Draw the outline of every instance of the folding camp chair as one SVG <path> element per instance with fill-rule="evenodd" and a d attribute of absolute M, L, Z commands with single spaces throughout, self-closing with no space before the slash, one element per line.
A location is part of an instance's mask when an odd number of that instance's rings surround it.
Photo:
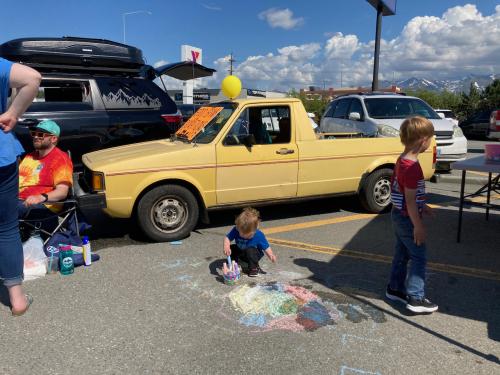
<path fill-rule="evenodd" d="M 48 243 L 53 236 L 64 228 L 73 220 L 74 230 L 77 236 L 80 237 L 80 231 L 77 212 L 78 207 L 78 203 L 76 199 L 74 188 L 74 184 L 72 184 L 68 192 L 67 198 L 63 201 L 48 201 L 43 203 L 56 204 L 63 204 L 63 209 L 59 212 L 48 213 L 48 217 L 31 219 L 28 218 L 24 219 L 19 219 L 20 229 L 22 237 L 25 231 L 39 231 L 42 237 L 46 237 L 44 240 L 44 246 Z M 58 222 L 54 229 L 49 230 L 43 229 L 43 223 L 50 220 L 55 221 L 56 216 Z M 71 160 L 71 152 L 67 151 L 69 157 Z M 73 179 L 78 175 L 73 172 Z"/>
<path fill-rule="evenodd" d="M 74 229 L 78 237 L 80 236 L 80 232 L 77 211 L 78 206 L 76 201 L 71 194 L 68 194 L 68 199 L 63 201 L 55 202 L 48 201 L 47 203 L 57 203 L 63 205 L 63 211 L 56 213 L 49 213 L 46 218 L 26 219 L 19 219 L 20 227 L 21 231 L 31 231 L 33 230 L 38 231 L 44 236 L 44 245 L 58 232 L 62 229 L 65 228 L 72 219 L 74 220 Z M 58 222 L 54 229 L 48 230 L 44 228 L 44 222 L 52 221 L 57 217 Z"/>

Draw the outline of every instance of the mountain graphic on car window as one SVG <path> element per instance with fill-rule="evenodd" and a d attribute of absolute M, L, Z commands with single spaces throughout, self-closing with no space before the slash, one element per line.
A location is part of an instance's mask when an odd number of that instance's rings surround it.
<path fill-rule="evenodd" d="M 104 103 L 107 108 L 129 106 L 127 107 L 140 108 L 157 108 L 161 107 L 161 102 L 159 98 L 153 98 L 144 92 L 142 96 L 133 95 L 129 95 L 120 89 L 116 92 L 111 92 L 102 96 Z"/>

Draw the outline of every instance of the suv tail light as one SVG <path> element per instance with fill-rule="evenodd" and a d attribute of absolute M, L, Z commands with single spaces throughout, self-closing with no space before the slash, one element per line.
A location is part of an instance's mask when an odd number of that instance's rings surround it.
<path fill-rule="evenodd" d="M 437 147 L 435 146 L 433 146 L 433 165 L 435 165 L 437 160 Z"/>
<path fill-rule="evenodd" d="M 500 110 L 497 110 L 492 112 L 490 120 L 490 130 L 495 131 L 500 131 Z"/>
<path fill-rule="evenodd" d="M 180 111 L 178 111 L 174 114 L 162 114 L 161 116 L 164 121 L 169 125 L 179 125 L 182 121 L 182 115 Z"/>

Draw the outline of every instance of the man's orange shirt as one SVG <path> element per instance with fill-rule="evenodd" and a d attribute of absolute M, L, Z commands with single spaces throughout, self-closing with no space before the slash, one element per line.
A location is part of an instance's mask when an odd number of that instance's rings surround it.
<path fill-rule="evenodd" d="M 73 182 L 72 174 L 73 172 L 73 166 L 68 154 L 55 147 L 52 151 L 43 158 L 39 158 L 36 151 L 27 154 L 21 162 L 19 169 L 19 198 L 23 200 L 32 195 L 38 195 L 43 193 L 47 193 L 55 189 L 58 184 L 64 183 L 71 186 Z"/>

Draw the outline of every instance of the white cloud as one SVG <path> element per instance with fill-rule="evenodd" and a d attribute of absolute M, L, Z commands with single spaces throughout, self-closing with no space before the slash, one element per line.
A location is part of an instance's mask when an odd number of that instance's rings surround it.
<path fill-rule="evenodd" d="M 470 73 L 485 73 L 493 71 L 499 72 L 500 62 L 500 6 L 496 7 L 495 13 L 489 16 L 483 16 L 473 4 L 449 8 L 441 17 L 414 17 L 404 28 L 400 36 L 386 43 L 381 50 L 381 69 L 387 74 L 392 74 L 392 71 L 396 71 L 408 77 L 412 75 L 433 78 L 444 78 L 455 77 Z"/>
<path fill-rule="evenodd" d="M 207 4 L 201 3 L 201 5 L 205 8 L 209 10 L 216 11 L 221 11 L 222 9 L 221 7 L 213 4 Z"/>
<path fill-rule="evenodd" d="M 300 26 L 304 23 L 304 19 L 301 17 L 293 18 L 293 12 L 287 8 L 285 9 L 271 8 L 262 12 L 258 15 L 259 19 L 264 20 L 268 23 L 270 27 L 275 28 L 282 28 L 286 30 L 292 29 Z"/>
<path fill-rule="evenodd" d="M 326 56 L 330 59 L 334 59 L 338 58 L 345 59 L 350 59 L 353 54 L 360 48 L 360 44 L 356 35 L 348 35 L 344 36 L 342 33 L 338 32 L 327 41 L 325 48 L 325 52 Z"/>
<path fill-rule="evenodd" d="M 379 79 L 392 81 L 393 75 L 398 79 L 406 79 L 412 76 L 431 79 L 448 79 L 459 78 L 470 73 L 481 74 L 500 73 L 500 4 L 491 15 L 482 15 L 473 4 L 449 8 L 441 17 L 419 16 L 410 20 L 397 37 L 390 40 L 381 40 Z M 339 32 L 328 34 L 321 43 L 315 42 L 298 45 L 283 46 L 274 52 L 265 51 L 260 55 L 256 55 L 245 58 L 239 57 L 233 72 L 241 78 L 244 87 L 258 89 L 276 89 L 287 91 L 292 88 L 300 88 L 312 85 L 318 86 L 339 87 L 341 78 L 343 86 L 370 86 L 372 77 L 374 41 L 361 42 L 357 35 L 345 35 Z M 228 74 L 229 64 L 229 55 L 216 60 L 213 67 L 218 70 L 213 77 L 197 80 L 197 87 L 220 87 L 221 80 Z"/>

